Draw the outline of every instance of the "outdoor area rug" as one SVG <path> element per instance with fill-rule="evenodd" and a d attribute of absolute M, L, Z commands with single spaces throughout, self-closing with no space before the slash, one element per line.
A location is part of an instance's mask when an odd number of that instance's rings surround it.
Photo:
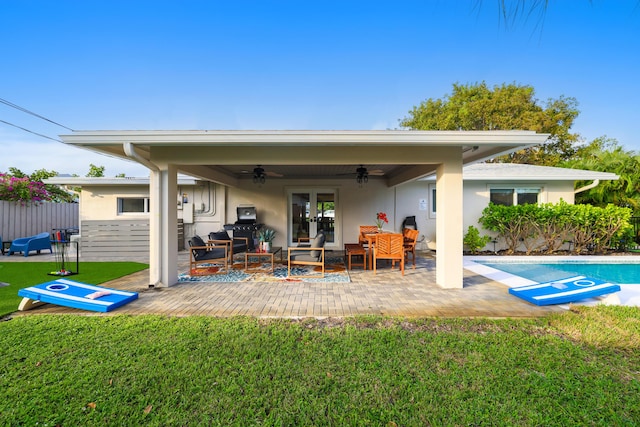
<path fill-rule="evenodd" d="M 244 267 L 244 257 L 235 259 L 232 267 L 226 273 L 220 264 L 204 264 L 195 271 L 179 274 L 178 282 L 243 282 L 247 281 L 266 282 L 338 282 L 349 283 L 350 279 L 342 257 L 327 257 L 325 264 L 325 278 L 303 276 L 319 275 L 321 267 L 309 266 L 297 266 L 291 269 L 292 275 L 303 277 L 287 277 L 287 265 L 286 260 L 280 263 L 278 256 L 274 263 L 274 269 L 272 273 L 270 262 L 258 262 L 257 258 L 249 258 L 248 269 L 257 271 L 245 272 Z"/>

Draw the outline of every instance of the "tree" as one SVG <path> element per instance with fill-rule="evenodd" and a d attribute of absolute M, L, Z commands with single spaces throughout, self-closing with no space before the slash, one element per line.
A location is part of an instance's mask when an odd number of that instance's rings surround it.
<path fill-rule="evenodd" d="M 87 177 L 104 177 L 104 173 L 105 167 L 103 166 L 97 166 L 93 164 L 90 164 L 90 169 L 86 176 Z"/>
<path fill-rule="evenodd" d="M 636 152 L 624 150 L 617 140 L 603 136 L 580 148 L 574 158 L 557 165 L 563 167 L 616 173 L 621 178 L 611 181 L 603 181 L 595 187 L 587 191 L 576 193 L 576 203 L 591 204 L 595 206 L 605 207 L 609 203 L 619 206 L 632 208 L 636 212 L 640 210 L 640 157 Z M 577 182 L 576 187 L 578 188 L 588 184 L 588 182 Z"/>
<path fill-rule="evenodd" d="M 471 85 L 453 84 L 453 91 L 451 95 L 445 95 L 443 99 L 428 99 L 409 111 L 409 116 L 400 121 L 401 127 L 422 130 L 532 130 L 537 132 L 550 134 L 550 142 L 505 156 L 496 161 L 545 165 L 554 165 L 561 161 L 573 158 L 577 151 L 578 134 L 571 133 L 570 129 L 579 113 L 577 109 L 577 101 L 573 98 L 561 96 L 557 99 L 550 99 L 542 106 L 536 98 L 534 88 L 526 85 L 506 84 L 490 88 L 483 82 Z"/>

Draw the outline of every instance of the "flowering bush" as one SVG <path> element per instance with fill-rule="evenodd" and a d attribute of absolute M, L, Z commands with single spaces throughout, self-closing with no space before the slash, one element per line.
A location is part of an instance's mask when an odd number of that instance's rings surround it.
<path fill-rule="evenodd" d="M 378 212 L 376 215 L 376 224 L 379 229 L 382 229 L 383 225 L 383 223 L 387 223 L 389 222 L 387 216 L 387 214 L 383 212 Z"/>
<path fill-rule="evenodd" d="M 43 183 L 39 181 L 33 181 L 26 177 L 19 178 L 0 173 L 0 200 L 20 202 L 24 204 L 33 203 L 37 203 L 50 200 L 50 196 Z"/>

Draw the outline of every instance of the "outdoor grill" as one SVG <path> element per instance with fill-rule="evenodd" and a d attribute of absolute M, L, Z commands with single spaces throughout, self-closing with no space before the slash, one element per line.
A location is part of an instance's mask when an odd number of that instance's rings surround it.
<path fill-rule="evenodd" d="M 233 230 L 233 237 L 244 237 L 248 238 L 249 248 L 254 250 L 254 242 L 255 232 L 261 229 L 265 225 L 257 223 L 257 212 L 255 207 L 251 206 L 241 206 L 237 208 L 237 221 L 233 224 L 224 224 L 224 230 Z"/>

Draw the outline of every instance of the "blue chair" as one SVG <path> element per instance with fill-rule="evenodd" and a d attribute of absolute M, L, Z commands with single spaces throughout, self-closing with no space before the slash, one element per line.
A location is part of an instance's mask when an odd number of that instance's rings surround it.
<path fill-rule="evenodd" d="M 15 239 L 12 243 L 8 252 L 7 256 L 11 255 L 15 252 L 23 253 L 26 258 L 28 256 L 30 251 L 37 251 L 38 255 L 43 250 L 48 249 L 52 254 L 52 247 L 49 233 L 45 232 L 33 236 Z"/>

